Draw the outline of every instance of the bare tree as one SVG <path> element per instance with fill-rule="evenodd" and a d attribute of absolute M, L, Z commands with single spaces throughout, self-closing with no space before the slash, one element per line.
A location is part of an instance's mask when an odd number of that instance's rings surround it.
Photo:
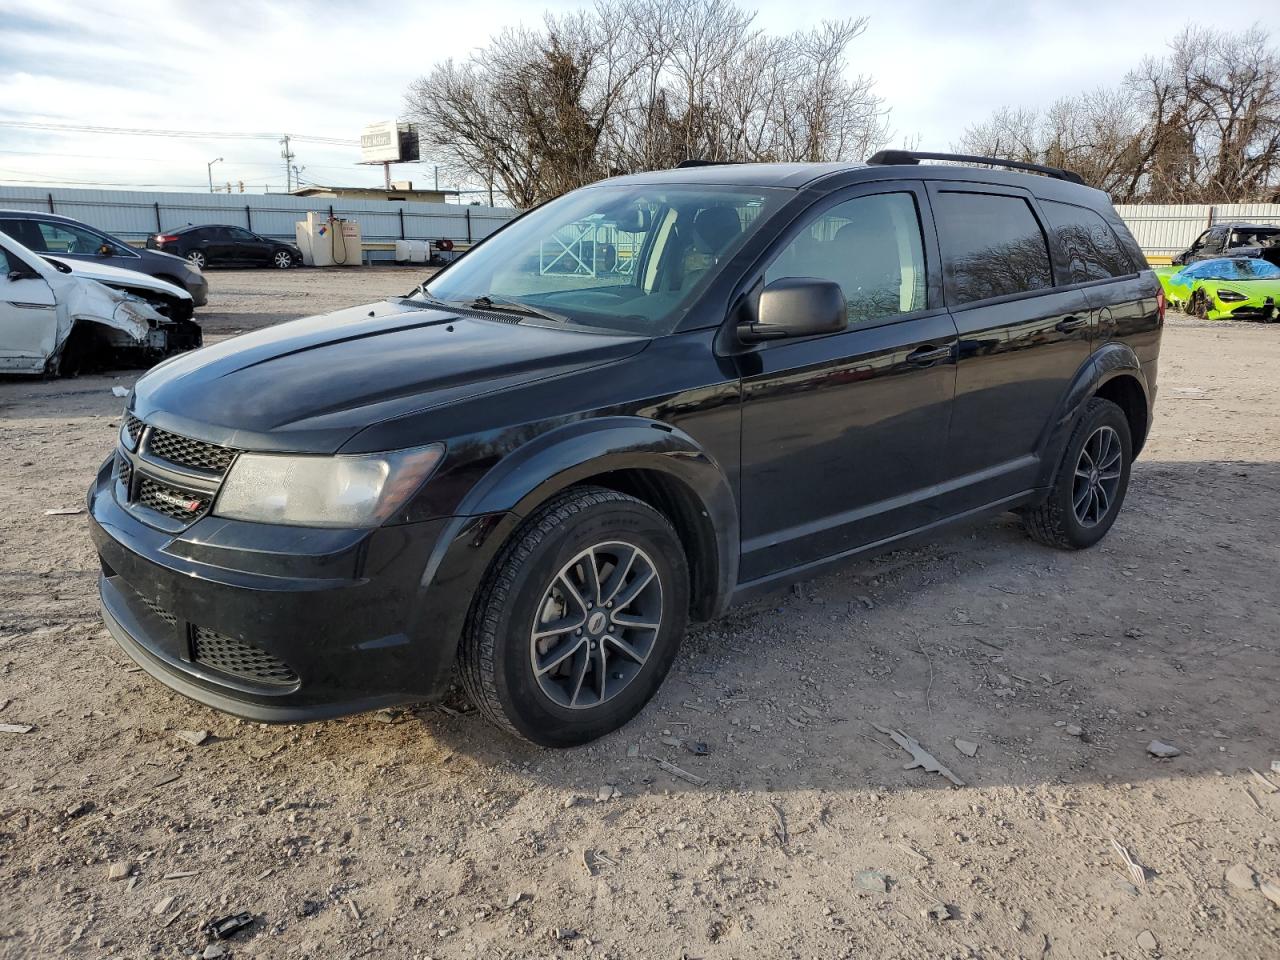
<path fill-rule="evenodd" d="M 726 0 L 600 0 L 591 11 L 545 19 L 540 30 L 504 30 L 484 49 L 463 62 L 448 61 L 413 83 L 406 96 L 407 114 L 418 122 L 427 146 L 456 178 L 488 178 L 515 204 L 526 207 L 607 175 L 670 166 L 689 157 L 719 160 L 834 160 L 860 157 L 886 140 L 886 110 L 869 77 L 846 75 L 847 48 L 866 31 L 867 19 L 826 22 L 813 30 L 772 37 L 754 25 L 755 16 Z"/>
<path fill-rule="evenodd" d="M 1144 60 L 1119 87 L 1063 99 L 1044 112 L 1004 107 L 986 121 L 967 129 L 958 146 L 966 151 L 1069 167 L 1120 201 L 1187 202 L 1220 202 L 1270 198 L 1280 187 L 1280 59 L 1266 32 L 1256 27 L 1237 34 L 1189 26 L 1174 39 L 1166 56 Z"/>

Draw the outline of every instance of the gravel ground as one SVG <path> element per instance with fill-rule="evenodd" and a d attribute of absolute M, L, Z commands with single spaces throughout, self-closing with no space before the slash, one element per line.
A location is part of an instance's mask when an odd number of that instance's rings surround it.
<path fill-rule="evenodd" d="M 248 724 L 189 703 L 139 672 L 102 629 L 95 606 L 96 563 L 81 516 L 45 516 L 45 509 L 77 506 L 119 423 L 112 385 L 129 385 L 136 374 L 0 383 L 0 722 L 30 732 L 0 732 L 0 958 L 217 956 L 200 926 L 211 918 L 248 910 L 255 923 L 224 944 L 227 956 L 274 958 L 873 958 L 1276 957 L 1280 916 L 1258 884 L 1280 882 L 1280 687 L 1280 574 L 1280 416 L 1277 406 L 1280 328 L 1171 319 L 1166 332 L 1158 419 L 1116 528 L 1097 549 L 1070 555 L 1033 545 L 1010 516 L 816 580 L 693 631 L 659 697 L 628 727 L 588 748 L 549 753 L 496 735 L 461 700 L 295 728 Z M 422 271 L 212 272 L 212 302 L 200 314 L 211 337 L 412 289 Z M 910 734 L 967 785 L 918 769 L 877 725 Z M 1160 760 L 1147 751 L 1156 738 L 1182 753 Z M 706 782 L 678 779 L 660 758 Z M 1143 867 L 1127 871 L 1117 843 Z"/>

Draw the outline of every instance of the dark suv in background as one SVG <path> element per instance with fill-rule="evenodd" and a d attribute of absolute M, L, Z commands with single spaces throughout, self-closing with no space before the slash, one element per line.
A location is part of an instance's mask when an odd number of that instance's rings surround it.
<path fill-rule="evenodd" d="M 1113 526 L 1151 423 L 1164 305 L 1160 286 L 1106 196 L 1063 170 L 1032 166 L 1033 175 L 918 160 L 1002 161 L 893 151 L 861 164 L 703 165 L 615 178 L 568 194 L 513 221 L 407 296 L 259 330 L 168 361 L 141 378 L 128 400 L 117 447 L 101 468 L 88 496 L 107 627 L 148 672 L 195 700 L 256 720 L 294 722 L 432 698 L 457 675 L 482 713 L 502 728 L 544 745 L 577 744 L 616 729 L 643 708 L 668 672 L 688 620 L 714 618 L 735 602 L 974 517 L 1017 510 L 1032 538 L 1065 550 L 1091 547 Z M 602 262 L 590 252 L 603 243 L 616 253 Z"/>
<path fill-rule="evenodd" d="M 208 284 L 198 267 L 177 256 L 153 250 L 135 248 L 121 240 L 74 219 L 56 214 L 22 210 L 0 210 L 0 230 L 31 250 L 39 253 L 75 260 L 90 261 L 139 272 L 176 285 L 191 294 L 194 306 L 203 306 L 207 304 Z"/>
<path fill-rule="evenodd" d="M 1215 225 L 1204 231 L 1189 248 L 1171 259 L 1174 265 L 1184 265 L 1206 260 L 1222 258 L 1254 258 L 1267 260 L 1280 267 L 1280 226 L 1276 225 L 1241 223 L 1226 223 Z"/>

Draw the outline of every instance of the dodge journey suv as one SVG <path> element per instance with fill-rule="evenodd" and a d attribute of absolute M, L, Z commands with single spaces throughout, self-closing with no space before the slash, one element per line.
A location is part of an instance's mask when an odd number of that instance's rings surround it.
<path fill-rule="evenodd" d="M 1164 305 L 1160 286 L 1105 195 L 1066 171 L 967 157 L 887 151 L 865 164 L 699 165 L 612 179 L 575 191 L 519 217 L 408 295 L 252 332 L 166 361 L 141 378 L 128 401 L 116 448 L 100 469 L 88 497 L 105 622 L 118 642 L 150 674 L 196 701 L 258 721 L 301 722 L 440 696 L 456 675 L 484 717 L 543 746 L 576 745 L 620 727 L 645 705 L 668 672 L 689 619 L 714 618 L 734 602 L 976 516 L 1017 510 L 1034 539 L 1065 550 L 1093 546 L 1114 524 L 1151 421 Z M 921 164 L 940 157 L 988 166 Z"/>

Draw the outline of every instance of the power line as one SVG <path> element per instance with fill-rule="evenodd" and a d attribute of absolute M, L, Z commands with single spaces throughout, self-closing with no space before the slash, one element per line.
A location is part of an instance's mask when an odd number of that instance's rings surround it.
<path fill-rule="evenodd" d="M 57 132 L 71 132 L 101 134 L 216 140 L 249 139 L 262 139 L 279 140 L 282 134 L 274 132 L 199 131 L 150 128 L 134 128 L 98 126 L 29 121 L 0 120 L 0 125 L 21 129 Z M 289 134 L 289 138 L 304 142 L 356 146 L 361 142 L 357 139 L 328 137 L 315 135 Z"/>
<path fill-rule="evenodd" d="M 88 186 L 148 189 L 164 188 L 177 189 L 207 190 L 207 184 L 165 183 L 144 183 L 99 181 L 59 178 L 43 176 L 38 179 L 24 179 L 33 175 L 28 171 L 14 171 L 0 170 L 5 183 L 24 185 L 47 186 Z M 254 183 L 253 186 L 280 187 L 279 183 Z"/>

